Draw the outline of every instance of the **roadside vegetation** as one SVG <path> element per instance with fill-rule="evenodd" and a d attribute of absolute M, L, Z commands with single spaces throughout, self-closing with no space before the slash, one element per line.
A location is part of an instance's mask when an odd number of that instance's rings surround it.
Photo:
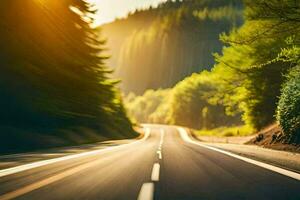
<path fill-rule="evenodd" d="M 116 88 L 117 81 L 110 79 L 110 70 L 105 66 L 106 58 L 103 51 L 104 42 L 97 39 L 99 34 L 89 26 L 92 20 L 89 16 L 94 12 L 86 2 L 81 0 L 71 0 L 63 1 L 59 0 L 43 1 L 20 1 L 2 0 L 0 4 L 0 39 L 0 103 L 1 107 L 0 118 L 0 152 L 26 150 L 56 146 L 71 145 L 97 141 L 109 138 L 116 138 L 133 137 L 135 134 L 127 117 L 121 100 L 120 93 Z"/>
<path fill-rule="evenodd" d="M 254 129 L 246 125 L 242 125 L 240 126 L 224 127 L 220 127 L 213 129 L 204 129 L 196 131 L 195 132 L 197 135 L 202 136 L 218 136 L 223 137 L 242 136 L 247 136 L 252 135 L 255 131 Z"/>
<path fill-rule="evenodd" d="M 172 124 L 187 126 L 194 129 L 211 129 L 223 126 L 237 126 L 242 125 L 241 116 L 239 115 L 234 116 L 226 113 L 226 107 L 216 101 L 210 101 L 210 92 L 215 91 L 215 87 L 211 82 L 209 72 L 204 71 L 200 74 L 194 74 L 178 83 L 174 88 L 170 89 L 152 90 L 148 90 L 141 96 L 136 96 L 132 93 L 126 96 L 124 100 L 127 109 L 130 117 L 140 122 Z"/>
<path fill-rule="evenodd" d="M 294 143 L 299 143 L 300 119 L 300 85 L 299 81 L 300 39 L 300 1 L 280 0 L 244 0 L 244 24 L 238 28 L 233 28 L 230 33 L 224 33 L 219 36 L 224 45 L 222 52 L 214 54 L 215 64 L 211 70 L 194 74 L 174 86 L 168 96 L 168 109 L 163 109 L 161 115 L 166 115 L 167 123 L 187 126 L 198 129 L 203 129 L 202 133 L 213 134 L 219 131 L 223 133 L 224 126 L 229 127 L 244 125 L 243 131 L 233 131 L 239 128 L 233 128 L 232 134 L 246 135 L 247 129 L 257 131 L 273 123 L 277 123 L 283 128 L 283 136 L 279 137 L 283 142 Z M 231 128 L 225 128 L 224 135 L 229 134 Z"/>

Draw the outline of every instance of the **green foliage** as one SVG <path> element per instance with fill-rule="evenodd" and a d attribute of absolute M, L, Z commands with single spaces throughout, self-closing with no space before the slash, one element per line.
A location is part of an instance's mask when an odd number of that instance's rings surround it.
<path fill-rule="evenodd" d="M 62 129 L 71 129 L 82 126 L 97 130 L 107 136 L 122 132 L 132 133 L 131 125 L 126 116 L 122 105 L 120 96 L 115 88 L 116 82 L 108 78 L 110 72 L 107 67 L 103 64 L 106 58 L 102 55 L 103 41 L 98 41 L 96 34 L 87 21 L 82 19 L 93 12 L 85 1 L 77 0 L 25 1 L 3 0 L 0 4 L 0 37 L 0 56 L 1 60 L 0 67 L 0 100 L 1 106 L 0 127 L 12 127 L 37 133 L 55 134 Z"/>
<path fill-rule="evenodd" d="M 148 90 L 141 96 L 136 96 L 132 93 L 128 94 L 124 100 L 124 102 L 128 112 L 128 114 L 135 122 L 135 120 L 142 123 L 165 123 L 167 111 L 163 108 L 167 105 L 169 94 L 170 96 L 170 90 L 166 89 L 163 90 L 161 89 L 157 90 Z"/>
<path fill-rule="evenodd" d="M 194 74 L 180 82 L 172 89 L 164 90 L 148 90 L 141 96 L 134 96 L 133 94 L 129 94 L 125 99 L 125 104 L 130 116 L 140 122 L 172 124 L 187 126 L 193 128 L 214 128 L 219 126 L 223 126 L 231 124 L 241 124 L 239 116 L 236 117 L 226 116 L 224 107 L 220 105 L 212 103 L 208 101 L 210 93 L 214 92 L 214 88 L 210 80 L 208 72 L 203 72 L 200 74 Z"/>
<path fill-rule="evenodd" d="M 277 114 L 277 118 L 283 130 L 286 134 L 291 136 L 300 138 L 300 66 L 297 66 L 290 71 L 287 78 L 288 79 L 286 83 L 284 84 L 278 105 Z"/>
<path fill-rule="evenodd" d="M 179 81 L 195 72 L 210 68 L 215 63 L 211 52 L 221 52 L 222 45 L 219 39 L 219 34 L 223 32 L 229 32 L 232 27 L 241 25 L 242 21 L 242 0 L 213 0 L 201 1 L 197 0 L 181 1 L 168 1 L 160 5 L 158 8 L 138 11 L 131 14 L 127 18 L 102 26 L 103 31 L 108 37 L 108 44 L 111 49 L 113 55 L 111 61 L 112 65 L 116 67 L 116 76 L 122 78 L 122 88 L 126 93 L 132 91 L 138 94 L 142 94 L 147 89 L 168 88 L 172 87 Z"/>
<path fill-rule="evenodd" d="M 224 125 L 233 124 L 240 124 L 239 117 L 230 117 L 225 114 L 225 108 L 218 104 L 214 104 L 208 100 L 210 95 L 215 92 L 215 87 L 211 81 L 211 77 L 207 71 L 205 71 L 199 74 L 194 74 L 180 82 L 173 88 L 171 97 L 170 98 L 170 110 L 168 116 L 168 121 L 173 124 L 181 125 L 199 129 L 202 128 L 213 128 Z"/>
<path fill-rule="evenodd" d="M 216 55 L 216 59 L 217 63 L 212 71 L 217 91 L 212 99 L 225 105 L 228 113 L 242 112 L 244 121 L 250 126 L 259 129 L 275 121 L 276 108 L 280 94 L 281 85 L 285 80 L 285 74 L 295 63 L 288 59 L 290 54 L 297 54 L 297 52 L 289 50 L 298 46 L 300 37 L 299 32 L 299 2 L 287 0 L 283 1 L 273 0 L 268 1 L 262 0 L 246 0 L 245 3 L 245 23 L 241 28 L 232 30 L 230 34 L 222 34 L 221 40 L 230 46 L 223 49 L 222 55 Z"/>
<path fill-rule="evenodd" d="M 198 18 L 202 20 L 206 20 L 208 19 L 213 21 L 224 20 L 225 17 L 228 21 L 236 22 L 236 19 L 240 18 L 242 15 L 242 10 L 237 10 L 235 6 L 232 6 L 232 4 L 230 4 L 227 6 L 221 7 L 213 9 L 206 8 L 192 12 Z"/>
<path fill-rule="evenodd" d="M 170 104 L 170 112 L 169 117 L 172 124 L 184 125 L 190 127 L 198 128 L 205 125 L 205 120 L 207 120 L 207 109 L 208 103 L 204 96 L 206 91 L 211 90 L 210 85 L 208 81 L 208 77 L 206 77 L 203 72 L 203 76 L 199 76 L 198 74 L 194 74 L 180 82 L 174 87 Z"/>

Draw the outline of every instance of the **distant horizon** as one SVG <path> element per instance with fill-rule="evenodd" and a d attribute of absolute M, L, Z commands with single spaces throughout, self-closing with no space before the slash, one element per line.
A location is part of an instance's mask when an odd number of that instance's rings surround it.
<path fill-rule="evenodd" d="M 141 9 L 143 8 L 145 9 L 151 6 L 155 7 L 161 3 L 167 1 L 165 0 L 123 0 L 120 2 L 116 2 L 121 0 L 89 0 L 87 1 L 93 4 L 94 4 L 98 11 L 96 15 L 94 25 L 97 26 L 112 22 L 118 18 L 125 18 L 131 12 L 132 12 L 137 9 Z"/>

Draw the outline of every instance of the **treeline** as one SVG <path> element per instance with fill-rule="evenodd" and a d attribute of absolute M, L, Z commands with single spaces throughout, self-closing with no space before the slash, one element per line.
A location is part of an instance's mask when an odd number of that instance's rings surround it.
<path fill-rule="evenodd" d="M 108 45 L 112 52 L 111 65 L 115 67 L 115 76 L 122 78 L 122 88 L 125 93 L 132 91 L 137 94 L 141 94 L 147 89 L 153 89 L 173 87 L 177 82 L 190 75 L 194 72 L 198 72 L 205 69 L 210 69 L 214 62 L 213 56 L 211 52 L 221 52 L 222 44 L 219 40 L 219 34 L 223 32 L 229 32 L 233 27 L 237 27 L 241 25 L 243 20 L 242 15 L 242 0 L 215 0 L 203 1 L 195 0 L 181 1 L 180 0 L 163 2 L 158 8 L 151 8 L 144 10 L 138 10 L 132 13 L 125 19 L 116 20 L 115 22 L 102 26 L 103 34 L 108 36 Z"/>
<path fill-rule="evenodd" d="M 200 74 L 195 73 L 191 76 L 186 78 L 180 82 L 172 89 L 147 90 L 142 96 L 136 96 L 132 93 L 126 96 L 125 103 L 129 116 L 138 122 L 145 123 L 154 123 L 173 124 L 185 126 L 196 129 L 211 129 L 223 126 L 237 126 L 243 124 L 240 115 L 232 116 L 226 114 L 225 106 L 211 100 L 210 99 L 211 92 L 216 90 L 215 85 L 210 81 L 209 72 L 205 71 Z"/>
<path fill-rule="evenodd" d="M 224 108 L 226 115 L 233 116 L 237 116 L 241 115 L 243 122 L 257 130 L 277 121 L 283 129 L 284 135 L 278 135 L 278 138 L 290 143 L 295 142 L 300 143 L 300 81 L 299 65 L 300 59 L 300 2 L 287 0 L 244 0 L 245 9 L 244 14 L 245 22 L 241 28 L 231 30 L 230 34 L 223 33 L 220 38 L 224 44 L 224 47 L 221 54 L 215 54 L 215 59 L 216 63 L 210 72 L 203 72 L 192 76 L 187 79 L 207 79 L 209 87 L 204 90 L 198 89 L 190 93 L 185 92 L 185 87 L 182 87 L 176 101 L 169 103 L 171 107 L 167 113 L 180 113 L 180 118 L 169 120 L 168 123 L 177 123 L 177 120 L 184 121 L 183 125 L 192 126 L 188 120 L 191 116 L 195 120 L 194 114 L 199 117 L 204 115 L 198 110 L 190 110 L 184 105 L 187 99 L 192 99 L 194 95 L 200 97 L 204 97 L 205 101 L 213 105 L 219 105 Z M 203 122 L 196 121 L 192 124 L 203 128 Z M 203 104 L 202 100 L 196 103 L 197 107 Z M 172 90 L 176 91 L 176 87 L 184 83 L 180 83 Z M 196 81 L 191 81 L 191 85 L 196 84 Z M 191 103 L 188 108 L 195 108 Z M 218 111 L 210 113 L 217 115 Z"/>
<path fill-rule="evenodd" d="M 92 12 L 89 4 L 81 0 L 22 1 L 14 0 L 1 0 L 0 5 L 0 72 L 0 104 L 1 108 L 0 117 L 0 151 L 7 151 L 40 148 L 50 146 L 92 142 L 105 138 L 120 138 L 134 135 L 130 122 L 126 117 L 119 93 L 116 87 L 117 82 L 109 78 L 111 71 L 104 65 L 106 58 L 103 54 L 103 41 L 98 41 L 98 32 L 90 28 L 92 19 L 88 17 Z M 83 135 L 88 131 L 93 137 L 87 138 Z"/>

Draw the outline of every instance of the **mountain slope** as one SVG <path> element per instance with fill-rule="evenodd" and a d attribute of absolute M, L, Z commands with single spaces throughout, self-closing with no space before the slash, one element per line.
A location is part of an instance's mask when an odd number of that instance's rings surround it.
<path fill-rule="evenodd" d="M 164 88 L 171 87 L 176 83 L 194 72 L 198 72 L 213 67 L 214 61 L 212 53 L 221 51 L 222 45 L 219 39 L 219 34 L 223 32 L 229 32 L 233 27 L 238 26 L 242 23 L 242 4 L 240 0 L 220 1 L 222 0 L 209 0 L 203 1 L 192 0 L 188 1 L 169 1 L 160 5 L 158 8 L 150 8 L 146 10 L 137 11 L 131 14 L 125 19 L 120 19 L 108 24 L 101 26 L 102 32 L 108 40 L 109 53 L 113 55 L 110 61 L 110 65 L 115 67 L 115 76 L 122 79 L 122 87 L 123 91 L 128 92 L 132 91 L 139 94 L 150 88 L 154 89 L 162 87 Z"/>

